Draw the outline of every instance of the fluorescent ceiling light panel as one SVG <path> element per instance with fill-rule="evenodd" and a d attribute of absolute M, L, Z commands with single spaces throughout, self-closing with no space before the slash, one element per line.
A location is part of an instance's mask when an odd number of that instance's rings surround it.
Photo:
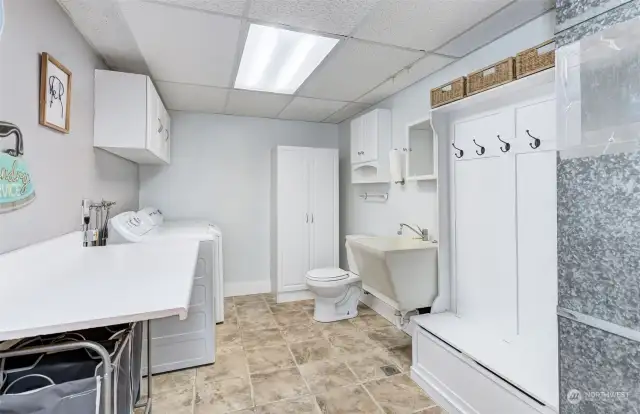
<path fill-rule="evenodd" d="M 235 88 L 288 94 L 293 94 L 300 86 L 306 80 L 338 42 L 338 39 L 331 38 L 254 24 L 251 24 L 235 83 Z"/>

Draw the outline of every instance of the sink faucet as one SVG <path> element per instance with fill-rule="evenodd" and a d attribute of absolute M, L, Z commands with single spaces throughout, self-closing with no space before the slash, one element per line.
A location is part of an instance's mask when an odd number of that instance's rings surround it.
<path fill-rule="evenodd" d="M 416 225 L 417 229 L 417 230 L 413 227 L 405 223 L 400 223 L 400 227 L 397 233 L 398 235 L 402 235 L 403 231 L 403 227 L 406 227 L 415 233 L 424 241 L 429 241 L 428 234 L 428 229 L 423 229 Z"/>

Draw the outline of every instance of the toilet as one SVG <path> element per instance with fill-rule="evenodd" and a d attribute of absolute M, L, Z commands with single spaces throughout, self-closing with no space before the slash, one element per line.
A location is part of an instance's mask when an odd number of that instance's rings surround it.
<path fill-rule="evenodd" d="M 315 300 L 314 319 L 319 322 L 332 322 L 357 317 L 357 308 L 359 300 L 362 294 L 362 284 L 348 243 L 346 244 L 348 263 L 350 271 L 337 268 L 325 268 L 313 269 L 307 272 L 306 277 L 306 285 L 313 295 Z M 350 240 L 365 236 L 347 235 L 345 239 Z"/>

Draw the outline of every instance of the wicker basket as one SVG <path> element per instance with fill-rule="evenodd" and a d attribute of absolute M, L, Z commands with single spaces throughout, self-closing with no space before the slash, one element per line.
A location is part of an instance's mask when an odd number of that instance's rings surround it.
<path fill-rule="evenodd" d="M 555 42 L 553 39 L 546 42 L 521 52 L 516 55 L 516 74 L 518 79 L 538 72 L 555 66 Z"/>
<path fill-rule="evenodd" d="M 462 99 L 466 96 L 465 89 L 466 79 L 464 76 L 445 84 L 431 90 L 431 107 L 434 108 Z"/>
<path fill-rule="evenodd" d="M 510 57 L 480 70 L 470 73 L 467 77 L 467 95 L 469 96 L 510 82 L 515 79 L 514 58 Z"/>

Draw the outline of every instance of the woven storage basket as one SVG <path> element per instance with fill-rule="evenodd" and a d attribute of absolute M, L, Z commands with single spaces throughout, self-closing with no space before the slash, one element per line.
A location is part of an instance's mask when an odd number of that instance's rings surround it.
<path fill-rule="evenodd" d="M 462 99 L 466 96 L 465 89 L 466 80 L 464 76 L 445 84 L 431 90 L 431 107 L 434 108 Z"/>
<path fill-rule="evenodd" d="M 516 74 L 518 79 L 538 72 L 555 66 L 555 42 L 553 39 L 521 52 L 516 55 Z"/>
<path fill-rule="evenodd" d="M 480 70 L 470 73 L 467 77 L 467 95 L 472 95 L 515 80 L 514 58 L 510 57 Z"/>

